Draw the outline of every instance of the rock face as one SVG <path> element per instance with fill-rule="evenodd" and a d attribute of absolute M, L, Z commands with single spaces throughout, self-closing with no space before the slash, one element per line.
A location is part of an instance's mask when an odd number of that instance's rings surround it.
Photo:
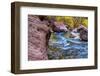
<path fill-rule="evenodd" d="M 31 60 L 47 60 L 48 59 L 47 52 L 47 44 L 49 31 L 49 27 L 47 26 L 45 22 L 41 21 L 38 16 L 28 15 L 28 58 L 29 62 Z"/>

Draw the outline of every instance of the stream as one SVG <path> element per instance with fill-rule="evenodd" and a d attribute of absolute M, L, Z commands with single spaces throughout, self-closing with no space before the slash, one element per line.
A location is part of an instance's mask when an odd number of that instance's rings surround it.
<path fill-rule="evenodd" d="M 54 32 L 54 34 L 56 38 L 55 40 L 50 39 L 49 41 L 48 56 L 49 59 L 72 59 L 87 58 L 88 56 L 88 42 L 82 41 L 80 39 L 76 38 L 68 38 L 64 36 L 65 34 L 65 32 Z"/>

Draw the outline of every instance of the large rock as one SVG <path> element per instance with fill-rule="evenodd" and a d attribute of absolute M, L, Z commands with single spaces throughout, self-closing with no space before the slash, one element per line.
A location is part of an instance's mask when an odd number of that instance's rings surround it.
<path fill-rule="evenodd" d="M 47 37 L 49 33 L 49 28 L 46 24 L 46 23 L 40 20 L 38 16 L 28 15 L 28 60 L 47 60 L 48 59 L 47 52 L 47 47 L 48 37 Z"/>
<path fill-rule="evenodd" d="M 88 41 L 88 30 L 85 26 L 81 25 L 80 25 L 77 30 L 80 34 L 80 39 L 83 41 Z"/>
<path fill-rule="evenodd" d="M 58 32 L 67 32 L 68 30 L 66 26 L 68 25 L 66 25 L 61 22 L 54 22 L 53 29 L 53 31 Z"/>

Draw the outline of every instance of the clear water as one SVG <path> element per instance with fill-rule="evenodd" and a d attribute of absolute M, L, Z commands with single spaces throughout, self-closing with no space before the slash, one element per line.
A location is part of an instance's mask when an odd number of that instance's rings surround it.
<path fill-rule="evenodd" d="M 54 34 L 56 37 L 56 41 L 53 41 L 49 42 L 49 45 L 50 49 L 49 47 L 48 52 L 49 59 L 70 59 L 83 58 L 87 58 L 88 56 L 88 42 L 81 41 L 80 39 L 71 38 L 67 38 L 64 36 L 65 32 L 58 32 L 60 33 L 56 32 Z"/>

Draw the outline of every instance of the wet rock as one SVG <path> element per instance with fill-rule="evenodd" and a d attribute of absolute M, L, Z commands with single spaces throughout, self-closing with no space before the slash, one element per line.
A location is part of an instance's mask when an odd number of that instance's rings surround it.
<path fill-rule="evenodd" d="M 71 38 L 80 39 L 80 35 L 78 31 L 77 33 L 77 28 L 76 28 L 72 30 L 71 33 Z"/>
<path fill-rule="evenodd" d="M 83 41 L 88 41 L 88 31 L 86 27 L 82 25 L 79 26 L 79 27 L 72 30 L 71 33 L 71 38 L 79 39 Z"/>
<path fill-rule="evenodd" d="M 80 39 L 83 41 L 88 41 L 88 31 L 86 27 L 82 25 L 80 25 L 77 30 L 80 34 Z"/>

